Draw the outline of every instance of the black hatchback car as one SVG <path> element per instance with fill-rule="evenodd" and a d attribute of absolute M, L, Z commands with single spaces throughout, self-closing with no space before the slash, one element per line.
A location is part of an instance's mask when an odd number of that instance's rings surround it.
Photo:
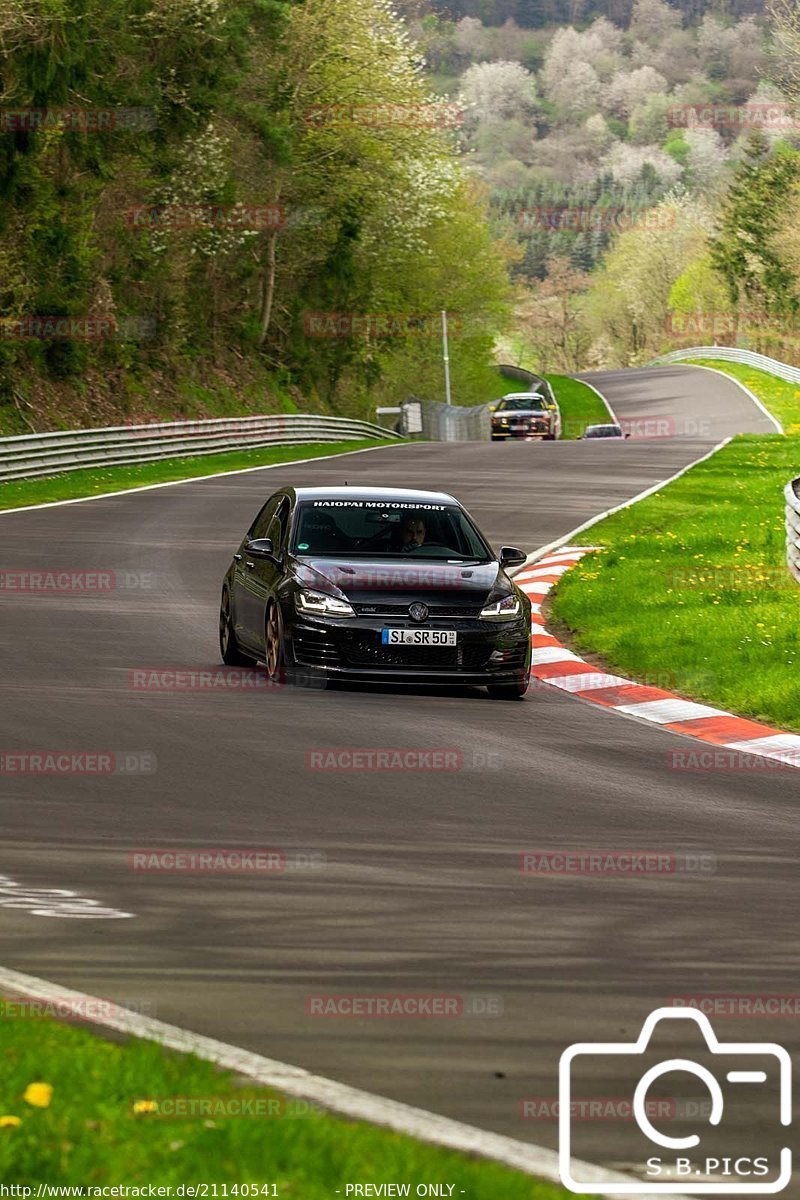
<path fill-rule="evenodd" d="M 313 683 L 335 679 L 410 684 L 485 686 L 495 698 L 520 698 L 528 687 L 531 659 L 530 601 L 508 576 L 505 569 L 525 562 L 524 552 L 505 546 L 497 556 L 458 501 L 445 493 L 345 486 L 282 489 L 270 497 L 253 522 L 224 578 L 220 614 L 220 645 L 223 661 L 231 666 L 264 662 L 271 680 Z"/>

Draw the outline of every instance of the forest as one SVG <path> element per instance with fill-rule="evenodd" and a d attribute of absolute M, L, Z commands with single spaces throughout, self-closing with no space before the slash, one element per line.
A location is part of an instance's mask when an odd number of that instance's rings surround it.
<path fill-rule="evenodd" d="M 643 362 L 718 319 L 719 333 L 796 360 L 795 313 L 800 303 L 800 121 L 800 18 L 791 0 L 776 0 L 772 7 L 637 0 L 626 6 L 504 4 L 470 6 L 355 0 L 0 0 L 0 434 L 161 417 L 279 411 L 323 411 L 364 416 L 410 396 L 442 398 L 441 311 L 450 313 L 454 392 L 462 403 L 481 402 L 496 384 L 493 362 L 516 344 L 537 368 L 559 370 Z"/>

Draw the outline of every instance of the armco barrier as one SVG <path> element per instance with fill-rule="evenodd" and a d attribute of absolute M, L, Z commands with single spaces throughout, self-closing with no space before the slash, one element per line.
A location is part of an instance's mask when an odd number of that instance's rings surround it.
<path fill-rule="evenodd" d="M 250 449 L 268 445 L 289 445 L 373 438 L 397 438 L 397 434 L 370 422 L 327 416 L 287 414 L 249 417 L 169 422 L 25 435 L 0 439 L 0 482 L 48 475 L 92 467 L 142 463 L 165 458 L 208 455 L 224 450 Z"/>
<path fill-rule="evenodd" d="M 785 510 L 786 528 L 786 555 L 788 568 L 795 579 L 800 583 L 800 498 L 798 494 L 800 487 L 800 479 L 794 479 L 787 484 L 784 492 L 786 504 Z"/>
<path fill-rule="evenodd" d="M 800 369 L 754 352 L 734 347 L 708 346 L 681 349 L 659 356 L 655 363 L 679 362 L 688 359 L 701 358 L 732 362 L 757 368 L 789 382 L 800 384 Z"/>

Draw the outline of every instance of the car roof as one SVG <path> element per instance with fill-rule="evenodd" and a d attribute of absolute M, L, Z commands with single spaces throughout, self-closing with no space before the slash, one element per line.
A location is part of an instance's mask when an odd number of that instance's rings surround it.
<path fill-rule="evenodd" d="M 320 498 L 347 499 L 398 500 L 417 502 L 421 504 L 446 502 L 460 505 L 459 501 L 449 493 L 412 489 L 350 486 L 338 486 L 328 487 L 312 486 L 292 489 L 298 501 Z"/>
<path fill-rule="evenodd" d="M 500 399 L 504 400 L 513 398 L 516 399 L 530 398 L 537 395 L 540 398 L 544 398 L 539 392 L 532 390 L 533 391 L 507 393 Z"/>
<path fill-rule="evenodd" d="M 614 423 L 604 423 L 602 424 L 595 424 L 587 426 L 587 431 L 591 429 L 610 429 L 621 430 L 621 425 Z"/>

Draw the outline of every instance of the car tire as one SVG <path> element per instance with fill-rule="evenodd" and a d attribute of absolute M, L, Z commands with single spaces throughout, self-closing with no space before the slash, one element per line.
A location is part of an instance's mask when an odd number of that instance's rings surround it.
<path fill-rule="evenodd" d="M 254 666 L 255 660 L 241 651 L 235 632 L 232 619 L 230 592 L 226 585 L 223 589 L 220 607 L 219 628 L 219 637 L 220 653 L 223 663 L 228 666 Z"/>
<path fill-rule="evenodd" d="M 492 684 L 487 686 L 487 690 L 490 698 L 498 700 L 521 700 L 525 695 L 529 686 L 529 679 L 519 682 L 504 684 Z"/>

